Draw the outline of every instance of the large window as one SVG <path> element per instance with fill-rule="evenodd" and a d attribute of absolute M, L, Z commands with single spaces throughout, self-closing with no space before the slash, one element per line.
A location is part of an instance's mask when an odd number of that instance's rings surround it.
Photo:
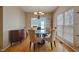
<path fill-rule="evenodd" d="M 61 37 L 62 39 L 63 37 L 63 14 L 61 14 L 57 16 L 57 35 Z"/>
<path fill-rule="evenodd" d="M 65 13 L 64 27 L 64 39 L 68 41 L 69 42 L 73 43 L 73 15 L 74 17 L 73 13 L 73 9 L 70 10 L 66 12 Z"/>
<path fill-rule="evenodd" d="M 42 32 L 46 31 L 44 30 L 45 28 L 45 24 L 44 26 L 45 22 L 43 19 L 41 22 L 41 32 Z"/>
<path fill-rule="evenodd" d="M 40 27 L 42 32 L 46 29 L 46 17 L 41 17 L 40 19 L 36 18 L 32 18 L 31 21 L 31 27 L 36 26 L 37 28 Z"/>
<path fill-rule="evenodd" d="M 65 40 L 71 43 L 73 43 L 73 22 L 74 18 L 73 20 L 74 14 L 74 10 L 72 9 L 69 10 L 63 13 L 58 15 L 57 18 L 57 35 L 64 39 Z"/>

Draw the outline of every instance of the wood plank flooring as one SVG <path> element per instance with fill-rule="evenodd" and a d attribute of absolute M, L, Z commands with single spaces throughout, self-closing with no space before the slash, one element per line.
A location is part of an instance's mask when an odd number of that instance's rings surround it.
<path fill-rule="evenodd" d="M 34 52 L 33 49 L 33 45 L 30 50 L 29 48 L 29 44 L 30 40 L 29 41 L 29 36 L 20 43 L 15 44 L 14 46 L 10 47 L 3 52 Z M 54 47 L 54 45 L 52 50 L 51 47 L 49 43 L 50 42 L 45 41 L 47 42 L 40 48 L 36 47 L 35 50 L 35 52 L 68 52 L 68 50 L 64 48 L 64 46 L 63 45 L 59 43 L 60 42 L 56 40 L 56 47 Z"/>

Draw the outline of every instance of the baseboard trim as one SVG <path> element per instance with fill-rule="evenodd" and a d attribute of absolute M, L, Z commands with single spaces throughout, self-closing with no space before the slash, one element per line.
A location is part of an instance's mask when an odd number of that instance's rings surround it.
<path fill-rule="evenodd" d="M 8 48 L 11 46 L 9 44 L 8 46 L 2 49 L 1 48 L 1 52 L 3 52 Z"/>

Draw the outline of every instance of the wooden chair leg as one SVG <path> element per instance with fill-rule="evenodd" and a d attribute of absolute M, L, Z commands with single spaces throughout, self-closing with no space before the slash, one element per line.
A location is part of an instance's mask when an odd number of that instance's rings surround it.
<path fill-rule="evenodd" d="M 56 48 L 56 42 L 54 40 L 54 45 Z"/>
<path fill-rule="evenodd" d="M 12 47 L 12 42 L 10 42 L 11 44 Z"/>
<path fill-rule="evenodd" d="M 34 52 L 35 50 L 35 42 L 34 44 Z"/>
<path fill-rule="evenodd" d="M 50 42 L 51 46 L 51 49 L 53 49 L 52 44 L 52 42 Z"/>
<path fill-rule="evenodd" d="M 30 41 L 29 49 L 31 49 L 31 43 Z"/>

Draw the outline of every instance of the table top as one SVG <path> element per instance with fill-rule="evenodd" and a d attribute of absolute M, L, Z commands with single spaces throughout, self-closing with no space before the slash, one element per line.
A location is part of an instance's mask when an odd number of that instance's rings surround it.
<path fill-rule="evenodd" d="M 46 34 L 49 33 L 44 30 L 38 30 L 37 29 L 36 34 Z"/>

